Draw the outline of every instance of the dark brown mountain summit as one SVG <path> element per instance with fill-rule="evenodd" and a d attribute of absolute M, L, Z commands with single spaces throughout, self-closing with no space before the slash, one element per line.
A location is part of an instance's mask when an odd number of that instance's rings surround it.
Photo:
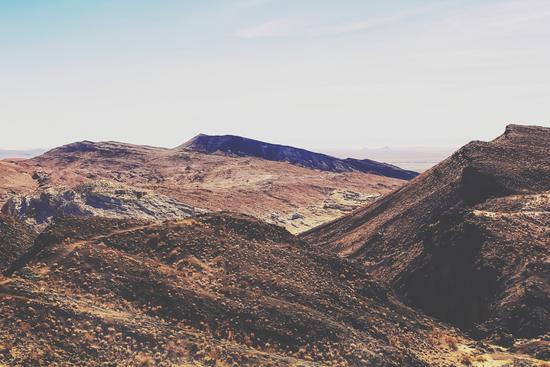
<path fill-rule="evenodd" d="M 268 143 L 238 136 L 228 135 L 212 136 L 200 134 L 176 149 L 190 150 L 205 153 L 220 153 L 239 156 L 260 158 L 272 161 L 286 162 L 303 167 L 334 172 L 359 172 L 377 174 L 384 176 L 407 180 L 417 177 L 418 173 L 401 169 L 395 166 L 366 159 L 361 160 L 351 158 L 341 159 L 303 149 Z"/>
<path fill-rule="evenodd" d="M 306 233 L 303 238 L 317 247 L 333 251 L 343 256 L 361 261 L 366 270 L 376 278 L 393 287 L 410 304 L 436 317 L 475 332 L 481 336 L 490 336 L 505 343 L 513 337 L 534 338 L 550 332 L 550 129 L 543 127 L 509 125 L 502 136 L 490 142 L 475 141 L 463 147 L 449 158 L 420 176 L 402 188 L 366 208 Z"/>

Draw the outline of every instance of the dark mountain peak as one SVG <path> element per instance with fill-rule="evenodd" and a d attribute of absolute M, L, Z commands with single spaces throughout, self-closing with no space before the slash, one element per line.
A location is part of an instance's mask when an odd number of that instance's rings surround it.
<path fill-rule="evenodd" d="M 408 180 L 418 176 L 416 172 L 404 170 L 395 166 L 366 159 L 362 160 L 356 159 L 340 159 L 324 154 L 312 152 L 304 149 L 264 142 L 239 136 L 229 135 L 212 136 L 200 134 L 187 142 L 176 148 L 176 150 L 190 150 L 202 153 L 211 154 L 216 153 L 230 155 L 254 157 L 274 161 L 287 162 L 298 166 L 325 171 L 338 172 L 359 172 L 376 174 L 384 176 Z"/>
<path fill-rule="evenodd" d="M 550 133 L 550 128 L 541 126 L 527 125 L 511 124 L 507 125 L 504 133 L 492 142 L 502 142 L 506 141 L 510 143 L 522 145 L 527 144 L 540 144 L 548 141 Z"/>
<path fill-rule="evenodd" d="M 213 153 L 217 152 L 228 153 L 233 153 L 237 155 L 249 155 L 253 149 L 260 147 L 270 147 L 282 149 L 290 149 L 307 152 L 306 150 L 283 145 L 268 143 L 253 139 L 235 135 L 209 135 L 200 133 L 185 143 L 175 149 L 187 149 L 207 153 Z"/>

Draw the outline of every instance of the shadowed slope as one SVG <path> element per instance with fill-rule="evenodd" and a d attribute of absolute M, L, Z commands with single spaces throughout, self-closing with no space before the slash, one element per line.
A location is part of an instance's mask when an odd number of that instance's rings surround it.
<path fill-rule="evenodd" d="M 542 127 L 509 125 L 504 134 L 491 142 L 472 142 L 404 187 L 362 210 L 306 233 L 303 238 L 312 244 L 362 261 L 367 271 L 386 283 L 393 285 L 407 301 L 431 314 L 466 328 L 477 326 L 477 331 L 485 335 L 509 333 L 521 337 L 534 337 L 550 331 L 550 274 L 548 270 L 550 214 L 550 129 Z"/>

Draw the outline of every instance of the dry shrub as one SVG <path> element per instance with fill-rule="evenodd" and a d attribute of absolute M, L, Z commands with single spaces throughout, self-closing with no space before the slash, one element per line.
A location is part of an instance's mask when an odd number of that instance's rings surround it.
<path fill-rule="evenodd" d="M 457 338 L 454 336 L 450 335 L 446 335 L 443 339 L 444 343 L 448 346 L 453 350 L 457 350 L 458 348 L 458 338 Z"/>
<path fill-rule="evenodd" d="M 148 355 L 141 353 L 135 357 L 135 360 L 136 366 L 141 367 L 154 367 L 155 363 L 152 357 Z"/>
<path fill-rule="evenodd" d="M 461 363 L 466 366 L 472 366 L 472 360 L 470 356 L 470 355 L 465 354 L 467 355 L 463 355 L 461 359 Z"/>

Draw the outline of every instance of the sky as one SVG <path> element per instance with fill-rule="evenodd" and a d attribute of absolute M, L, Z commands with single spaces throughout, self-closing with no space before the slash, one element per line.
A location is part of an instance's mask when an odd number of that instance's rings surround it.
<path fill-rule="evenodd" d="M 238 135 L 317 150 L 392 147 L 419 147 L 460 146 L 472 140 L 489 140 L 501 134 L 508 123 L 550 125 L 550 0 L 337 0 L 90 0 L 0 0 L 0 149 L 48 148 L 80 140 L 104 141 L 109 140 L 174 148 L 198 133 Z"/>

